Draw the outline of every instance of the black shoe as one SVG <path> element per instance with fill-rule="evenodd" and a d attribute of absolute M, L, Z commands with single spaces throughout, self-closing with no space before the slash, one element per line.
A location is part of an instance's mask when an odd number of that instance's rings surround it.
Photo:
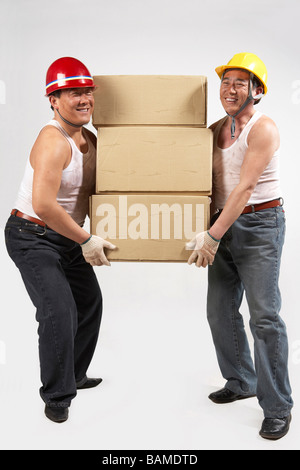
<path fill-rule="evenodd" d="M 288 433 L 290 425 L 291 419 L 291 414 L 284 418 L 265 418 L 262 425 L 260 432 L 259 431 L 260 436 L 266 439 L 276 440 L 282 438 Z"/>
<path fill-rule="evenodd" d="M 87 389 L 96 387 L 97 386 L 102 382 L 102 378 L 95 379 L 91 378 L 87 378 L 87 379 L 83 384 L 77 385 L 77 390 Z"/>
<path fill-rule="evenodd" d="M 54 422 L 59 423 L 65 422 L 68 418 L 69 414 L 69 410 L 68 408 L 58 407 L 50 407 L 46 405 L 45 410 L 45 414 L 47 418 Z"/>
<path fill-rule="evenodd" d="M 216 392 L 211 393 L 208 398 L 214 402 L 215 403 L 220 404 L 231 403 L 235 401 L 254 397 L 256 395 L 240 395 L 233 392 L 226 388 L 224 388 Z"/>

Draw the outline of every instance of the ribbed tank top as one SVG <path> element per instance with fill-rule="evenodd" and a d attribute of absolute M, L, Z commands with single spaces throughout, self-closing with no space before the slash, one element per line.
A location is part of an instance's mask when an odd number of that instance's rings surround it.
<path fill-rule="evenodd" d="M 51 125 L 57 128 L 67 140 L 71 147 L 71 160 L 67 168 L 63 169 L 60 188 L 57 195 L 57 201 L 76 222 L 81 226 L 83 226 L 89 207 L 89 196 L 93 194 L 95 187 L 96 163 L 96 150 L 88 135 L 83 127 L 83 131 L 88 144 L 88 151 L 84 154 L 80 151 L 73 140 L 56 120 L 52 120 L 46 125 Z M 32 217 L 39 218 L 32 208 L 32 193 L 33 175 L 34 171 L 28 158 L 23 179 L 20 186 L 16 202 L 14 208 Z"/>
<path fill-rule="evenodd" d="M 214 131 L 213 169 L 213 180 L 215 207 L 218 209 L 223 209 L 230 194 L 240 181 L 240 172 L 244 157 L 248 148 L 247 138 L 252 127 L 263 114 L 257 110 L 244 128 L 238 138 L 230 147 L 223 149 L 219 148 L 217 144 L 220 130 L 227 117 L 221 120 Z M 279 173 L 279 148 L 274 154 L 269 164 L 260 177 L 247 205 L 258 204 L 282 197 L 280 186 Z"/>

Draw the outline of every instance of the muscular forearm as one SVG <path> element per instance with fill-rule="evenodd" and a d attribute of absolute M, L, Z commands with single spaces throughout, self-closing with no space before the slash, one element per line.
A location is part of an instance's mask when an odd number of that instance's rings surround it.
<path fill-rule="evenodd" d="M 66 211 L 58 203 L 48 204 L 50 205 L 44 204 L 43 207 L 36 206 L 35 211 L 40 218 L 53 230 L 70 239 L 76 242 L 81 244 L 89 238 L 90 234 L 78 225 Z"/>
<path fill-rule="evenodd" d="M 226 202 L 225 206 L 217 220 L 212 226 L 209 230 L 209 234 L 218 240 L 220 240 L 226 232 L 235 221 L 239 217 L 248 201 L 252 193 L 253 188 L 243 188 L 238 185 L 232 192 L 228 198 Z"/>

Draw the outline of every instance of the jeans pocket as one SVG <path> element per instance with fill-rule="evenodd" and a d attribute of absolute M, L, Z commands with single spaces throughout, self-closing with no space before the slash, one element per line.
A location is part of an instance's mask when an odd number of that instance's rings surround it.
<path fill-rule="evenodd" d="M 277 223 L 277 219 L 276 210 L 275 212 L 273 208 L 269 209 L 265 209 L 260 211 L 258 211 L 252 214 L 253 218 L 256 222 L 261 223 L 269 227 L 276 227 Z"/>
<path fill-rule="evenodd" d="M 19 233 L 29 234 L 33 235 L 42 236 L 46 234 L 46 226 L 44 227 L 34 223 L 26 222 L 26 223 L 21 225 L 18 229 Z"/>

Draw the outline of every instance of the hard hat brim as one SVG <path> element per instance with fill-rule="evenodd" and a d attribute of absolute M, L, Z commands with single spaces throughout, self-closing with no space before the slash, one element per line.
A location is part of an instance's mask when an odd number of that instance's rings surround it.
<path fill-rule="evenodd" d="M 94 84 L 93 79 L 92 77 L 72 77 L 68 78 L 69 77 L 61 79 L 60 79 L 46 85 L 46 96 L 48 96 L 53 92 L 59 90 L 74 88 L 95 88 Z"/>

